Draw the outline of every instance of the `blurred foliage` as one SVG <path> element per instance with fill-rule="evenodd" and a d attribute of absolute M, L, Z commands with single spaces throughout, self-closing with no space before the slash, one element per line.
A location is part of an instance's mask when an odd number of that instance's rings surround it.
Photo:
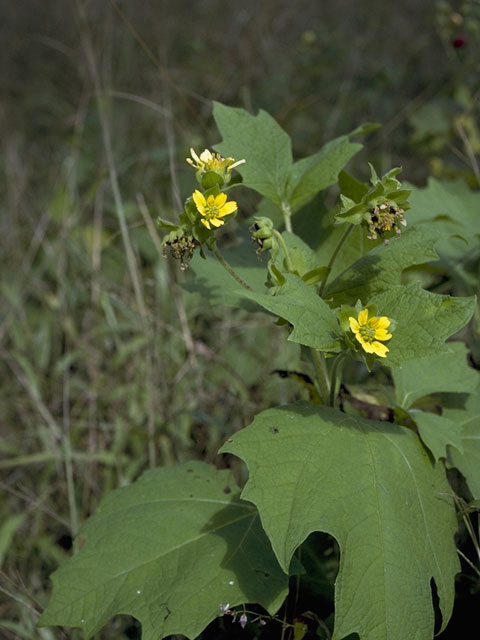
<path fill-rule="evenodd" d="M 185 160 L 190 146 L 201 149 L 220 140 L 211 118 L 212 100 L 271 113 L 295 140 L 294 156 L 311 154 L 327 141 L 365 121 L 380 121 L 384 127 L 370 135 L 365 150 L 350 164 L 361 176 L 367 156 L 381 171 L 402 164 L 405 178 L 420 185 L 430 173 L 443 179 L 457 176 L 478 187 L 478 77 L 480 6 L 476 1 L 451 4 L 326 1 L 321 3 L 247 0 L 231 8 L 216 0 L 129 3 L 93 1 L 85 3 L 86 20 L 82 19 L 82 3 L 39 2 L 2 3 L 0 8 L 1 70 L 0 137 L 2 148 L 0 356 L 0 420 L 1 526 L 0 628 L 5 639 L 79 637 L 33 626 L 49 592 L 48 575 L 68 556 L 79 523 L 92 513 L 104 491 L 133 481 L 146 467 L 196 459 L 230 465 L 241 482 L 244 472 L 234 461 L 216 458 L 216 451 L 227 435 L 245 426 L 260 409 L 309 396 L 291 377 L 280 378 L 271 371 L 299 368 L 300 349 L 281 350 L 282 338 L 262 316 L 207 307 L 198 295 L 185 293 L 178 285 L 188 277 L 162 258 L 157 232 L 149 222 L 158 215 L 171 219 L 194 182 Z M 326 619 L 331 612 L 331 586 L 338 560 L 336 542 L 318 535 L 310 541 L 323 547 L 325 584 L 304 583 L 300 591 L 306 608 L 319 607 Z M 139 638 L 138 624 L 119 616 L 98 638 Z M 128 262 L 119 222 L 119 202 L 112 195 L 112 170 L 116 175 L 134 263 Z M 215 634 L 236 638 L 242 630 L 221 620 Z M 245 219 L 254 213 L 257 202 L 242 194 L 238 196 Z M 469 581 L 461 582 L 462 604 L 474 597 Z M 105 150 L 105 121 L 110 130 L 113 164 Z M 93 58 L 102 95 L 97 98 L 89 55 Z M 223 243 L 230 241 L 234 228 L 223 233 Z M 259 341 L 269 346 L 260 355 Z"/>

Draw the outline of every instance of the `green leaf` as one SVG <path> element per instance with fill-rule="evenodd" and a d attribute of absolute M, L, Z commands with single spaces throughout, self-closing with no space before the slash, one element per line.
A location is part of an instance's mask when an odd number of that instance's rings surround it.
<path fill-rule="evenodd" d="M 253 424 L 236 434 L 220 451 L 238 455 L 249 467 L 249 480 L 241 496 L 258 506 L 264 528 L 282 567 L 288 568 L 294 550 L 314 531 L 324 531 L 335 537 L 341 548 L 341 562 L 335 590 L 335 640 L 354 632 L 369 640 L 403 639 L 432 640 L 434 628 L 434 617 L 430 580 L 435 580 L 445 627 L 451 614 L 454 595 L 454 577 L 459 568 L 453 537 L 456 529 L 454 505 L 445 495 L 449 490 L 442 465 L 434 465 L 414 433 L 400 426 L 348 416 L 336 410 L 304 403 L 297 403 L 263 412 L 255 418 Z"/>
<path fill-rule="evenodd" d="M 292 168 L 290 182 L 291 195 L 289 199 L 292 210 L 296 210 L 313 198 L 315 194 L 336 183 L 338 175 L 352 157 L 362 148 L 361 144 L 351 143 L 348 136 L 341 136 L 324 145 L 320 151 L 295 163 Z"/>
<path fill-rule="evenodd" d="M 442 353 L 438 353 L 428 357 L 414 360 L 406 363 L 400 368 L 395 368 L 392 372 L 395 388 L 396 398 L 398 405 L 405 409 L 410 408 L 415 401 L 423 396 L 436 392 L 448 392 L 469 393 L 474 391 L 478 384 L 479 374 L 467 364 L 467 350 L 463 342 L 451 342 L 446 345 L 446 350 Z"/>
<path fill-rule="evenodd" d="M 349 136 L 342 136 L 329 142 L 318 152 L 293 164 L 290 137 L 269 114 L 261 109 L 255 117 L 242 109 L 229 107 L 214 101 L 213 115 L 222 137 L 222 142 L 216 145 L 215 149 L 224 156 L 233 157 L 237 160 L 245 159 L 246 163 L 237 167 L 245 185 L 255 190 L 279 206 L 283 203 L 289 204 L 292 210 L 296 210 L 315 196 L 318 192 L 335 183 L 339 174 L 351 157 L 362 148 L 361 144 L 350 142 Z"/>
<path fill-rule="evenodd" d="M 213 115 L 222 137 L 222 142 L 213 147 L 225 157 L 233 157 L 237 160 L 245 159 L 246 163 L 238 166 L 237 170 L 242 176 L 244 184 L 260 193 L 279 205 L 285 200 L 287 182 L 292 166 L 292 154 L 290 137 L 270 115 L 261 109 L 257 115 L 253 116 L 243 109 L 229 107 L 214 101 Z"/>
<path fill-rule="evenodd" d="M 454 446 L 463 452 L 461 425 L 443 416 L 418 410 L 413 410 L 408 413 L 416 422 L 421 439 L 431 452 L 437 462 L 441 457 L 446 458 L 448 445 Z"/>
<path fill-rule="evenodd" d="M 412 208 L 410 215 L 418 222 L 430 221 L 440 216 L 447 216 L 457 223 L 459 229 L 463 226 L 467 239 L 474 234 L 480 234 L 480 193 L 470 189 L 462 179 L 449 182 L 441 182 L 434 178 L 429 178 L 426 187 L 422 188 L 408 185 L 412 190 L 409 200 Z"/>
<path fill-rule="evenodd" d="M 460 330 L 470 319 L 475 307 L 475 297 L 453 297 L 434 294 L 423 290 L 417 282 L 407 286 L 395 286 L 371 298 L 370 303 L 377 305 L 378 315 L 385 315 L 394 319 L 396 324 L 392 339 L 388 341 L 389 352 L 386 358 L 382 359 L 382 364 L 393 367 L 402 366 L 404 362 L 437 354 L 448 350 L 445 341 L 448 337 Z"/>
<path fill-rule="evenodd" d="M 40 620 L 40 626 L 59 625 L 82 627 L 88 639 L 99 631 L 114 614 L 131 614 L 142 623 L 142 640 L 158 640 L 170 634 L 181 634 L 195 638 L 208 623 L 220 614 L 219 605 L 235 605 L 247 602 L 258 602 L 271 613 L 276 612 L 286 595 L 288 577 L 280 570 L 253 506 L 240 500 L 237 488 L 230 473 L 199 462 L 192 462 L 184 465 L 148 471 L 132 485 L 112 492 L 104 498 L 96 514 L 86 522 L 82 530 L 87 542 L 79 553 L 52 575 L 53 592 L 49 605 Z"/>
<path fill-rule="evenodd" d="M 286 274 L 286 283 L 275 296 L 252 293 L 247 291 L 241 292 L 245 297 L 256 302 L 264 308 L 291 323 L 294 327 L 288 339 L 294 342 L 328 352 L 338 352 L 341 348 L 339 338 L 339 326 L 336 314 L 317 294 L 313 288 L 294 275 Z"/>
<path fill-rule="evenodd" d="M 358 298 L 365 303 L 374 294 L 395 285 L 400 284 L 402 272 L 407 268 L 417 264 L 421 264 L 439 258 L 434 248 L 435 244 L 440 237 L 438 231 L 425 225 L 420 225 L 411 228 L 400 237 L 392 239 L 388 245 L 380 244 L 355 262 L 327 286 L 325 293 L 326 298 L 332 298 L 335 305 L 346 304 L 354 304 Z"/>
<path fill-rule="evenodd" d="M 451 447 L 449 452 L 452 465 L 458 469 L 465 478 L 472 494 L 475 499 L 480 499 L 480 387 L 478 387 L 475 393 L 468 396 L 464 408 L 445 408 L 442 415 L 451 420 L 461 427 L 463 452 L 455 448 Z"/>

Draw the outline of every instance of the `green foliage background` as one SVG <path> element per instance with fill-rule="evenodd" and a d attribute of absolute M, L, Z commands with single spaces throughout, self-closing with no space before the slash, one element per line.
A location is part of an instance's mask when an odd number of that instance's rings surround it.
<path fill-rule="evenodd" d="M 434 5 L 409 1 L 395 6 L 375 0 L 364 2 L 247 2 L 229 8 L 216 0 L 123 4 L 99 2 L 79 3 L 50 2 L 1 4 L 2 88 L 0 119 L 2 149 L 0 359 L 0 467 L 2 496 L 0 500 L 0 628 L 6 639 L 81 637 L 76 632 L 34 627 L 51 591 L 48 577 L 70 554 L 73 537 L 107 491 L 128 484 L 151 466 L 169 467 L 190 460 L 227 464 L 215 452 L 231 433 L 247 425 L 259 410 L 308 396 L 292 380 L 270 375 L 273 369 L 300 368 L 300 346 L 284 342 L 267 317 L 241 310 L 225 310 L 179 288 L 188 277 L 162 258 L 158 234 L 149 221 L 159 215 L 172 219 L 195 183 L 184 160 L 191 145 L 199 151 L 220 141 L 211 116 L 212 100 L 252 110 L 265 109 L 293 137 L 295 158 L 315 153 L 321 145 L 354 129 L 362 121 L 379 121 L 385 126 L 369 136 L 364 150 L 348 166 L 353 173 L 366 179 L 366 158 L 381 170 L 403 164 L 403 177 L 422 187 L 430 174 L 429 190 L 417 190 L 411 199 L 422 222 L 442 213 L 446 202 L 460 214 L 457 222 L 443 221 L 448 232 L 464 236 L 443 246 L 442 261 L 427 271 L 411 270 L 410 277 L 440 293 L 468 296 L 478 290 L 478 249 L 471 237 L 479 232 L 475 203 L 464 184 L 475 185 L 475 177 L 454 118 L 475 112 L 469 103 L 478 43 L 471 37 L 465 50 L 452 49 L 456 25 L 444 26 Z M 339 565 L 335 540 L 326 537 L 313 540 L 326 554 L 317 575 L 326 574 L 325 582 L 303 593 L 306 610 L 312 593 L 324 593 L 324 617 L 331 613 L 331 586 Z M 96 638 L 139 638 L 139 628 L 132 618 L 117 617 Z M 467 474 L 480 460 L 467 435 L 463 448 L 459 440 L 457 467 Z M 459 616 L 473 597 L 469 577 L 459 581 Z M 243 219 L 254 213 L 259 200 L 238 191 Z M 475 326 L 468 337 L 476 368 L 480 362 L 480 348 Z M 348 273 L 331 280 L 332 293 L 340 297 Z M 228 460 L 240 485 L 246 480 L 241 465 Z M 458 420 L 458 407 L 453 399 L 445 419 Z M 99 89 L 106 120 L 101 121 L 95 96 Z M 111 186 L 112 169 L 118 178 L 119 193 L 115 199 Z M 318 250 L 327 254 L 336 241 L 332 236 Z M 425 423 L 420 434 L 428 444 L 432 425 Z M 105 128 L 110 132 L 112 157 L 105 151 Z M 420 246 L 431 256 L 433 243 L 426 239 Z M 325 194 L 328 207 L 335 203 L 335 190 Z M 228 244 L 235 227 L 226 230 L 221 241 Z M 452 177 L 458 180 L 446 189 L 442 182 Z M 470 140 L 478 135 L 472 118 Z M 410 393 L 405 379 L 402 399 Z M 442 452 L 443 441 L 430 445 Z"/>

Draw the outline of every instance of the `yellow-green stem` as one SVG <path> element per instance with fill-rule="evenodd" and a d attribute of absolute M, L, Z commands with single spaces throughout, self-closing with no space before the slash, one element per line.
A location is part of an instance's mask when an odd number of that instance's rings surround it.
<path fill-rule="evenodd" d="M 336 258 L 340 250 L 348 236 L 353 228 L 353 225 L 349 225 L 348 227 L 342 236 L 333 253 L 327 266 L 328 270 L 327 274 L 321 286 L 319 291 L 319 295 L 322 296 L 325 289 L 329 274 Z"/>
<path fill-rule="evenodd" d="M 323 404 L 328 405 L 330 393 L 330 381 L 326 365 L 325 359 L 322 353 L 311 347 L 310 351 L 316 375 L 317 384 L 320 398 Z"/>
<path fill-rule="evenodd" d="M 273 233 L 278 240 L 281 246 L 285 256 L 286 267 L 289 272 L 293 272 L 293 264 L 292 264 L 289 252 L 285 242 L 282 236 L 277 230 L 273 229 Z"/>
<path fill-rule="evenodd" d="M 339 353 L 334 360 L 331 371 L 330 386 L 329 406 L 335 407 L 336 396 L 337 382 L 337 377 L 338 377 L 341 365 L 343 362 L 346 355 L 345 353 Z"/>
<path fill-rule="evenodd" d="M 285 228 L 287 232 L 292 232 L 291 218 L 292 212 L 289 204 L 284 202 L 283 201 L 281 207 L 284 218 Z"/>
<path fill-rule="evenodd" d="M 233 278 L 244 288 L 250 291 L 253 291 L 252 287 L 241 278 L 228 263 L 223 257 L 218 250 L 214 244 L 208 246 L 220 263 Z"/>

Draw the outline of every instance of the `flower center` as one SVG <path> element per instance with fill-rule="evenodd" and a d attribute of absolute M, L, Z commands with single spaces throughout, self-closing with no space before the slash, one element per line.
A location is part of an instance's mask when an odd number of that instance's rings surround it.
<path fill-rule="evenodd" d="M 361 336 L 366 342 L 370 343 L 374 341 L 375 337 L 375 329 L 369 325 L 361 325 L 359 328 L 359 332 Z"/>
<path fill-rule="evenodd" d="M 214 205 L 210 205 L 207 210 L 206 215 L 207 219 L 213 218 L 217 217 L 218 213 L 219 212 L 217 207 Z"/>

